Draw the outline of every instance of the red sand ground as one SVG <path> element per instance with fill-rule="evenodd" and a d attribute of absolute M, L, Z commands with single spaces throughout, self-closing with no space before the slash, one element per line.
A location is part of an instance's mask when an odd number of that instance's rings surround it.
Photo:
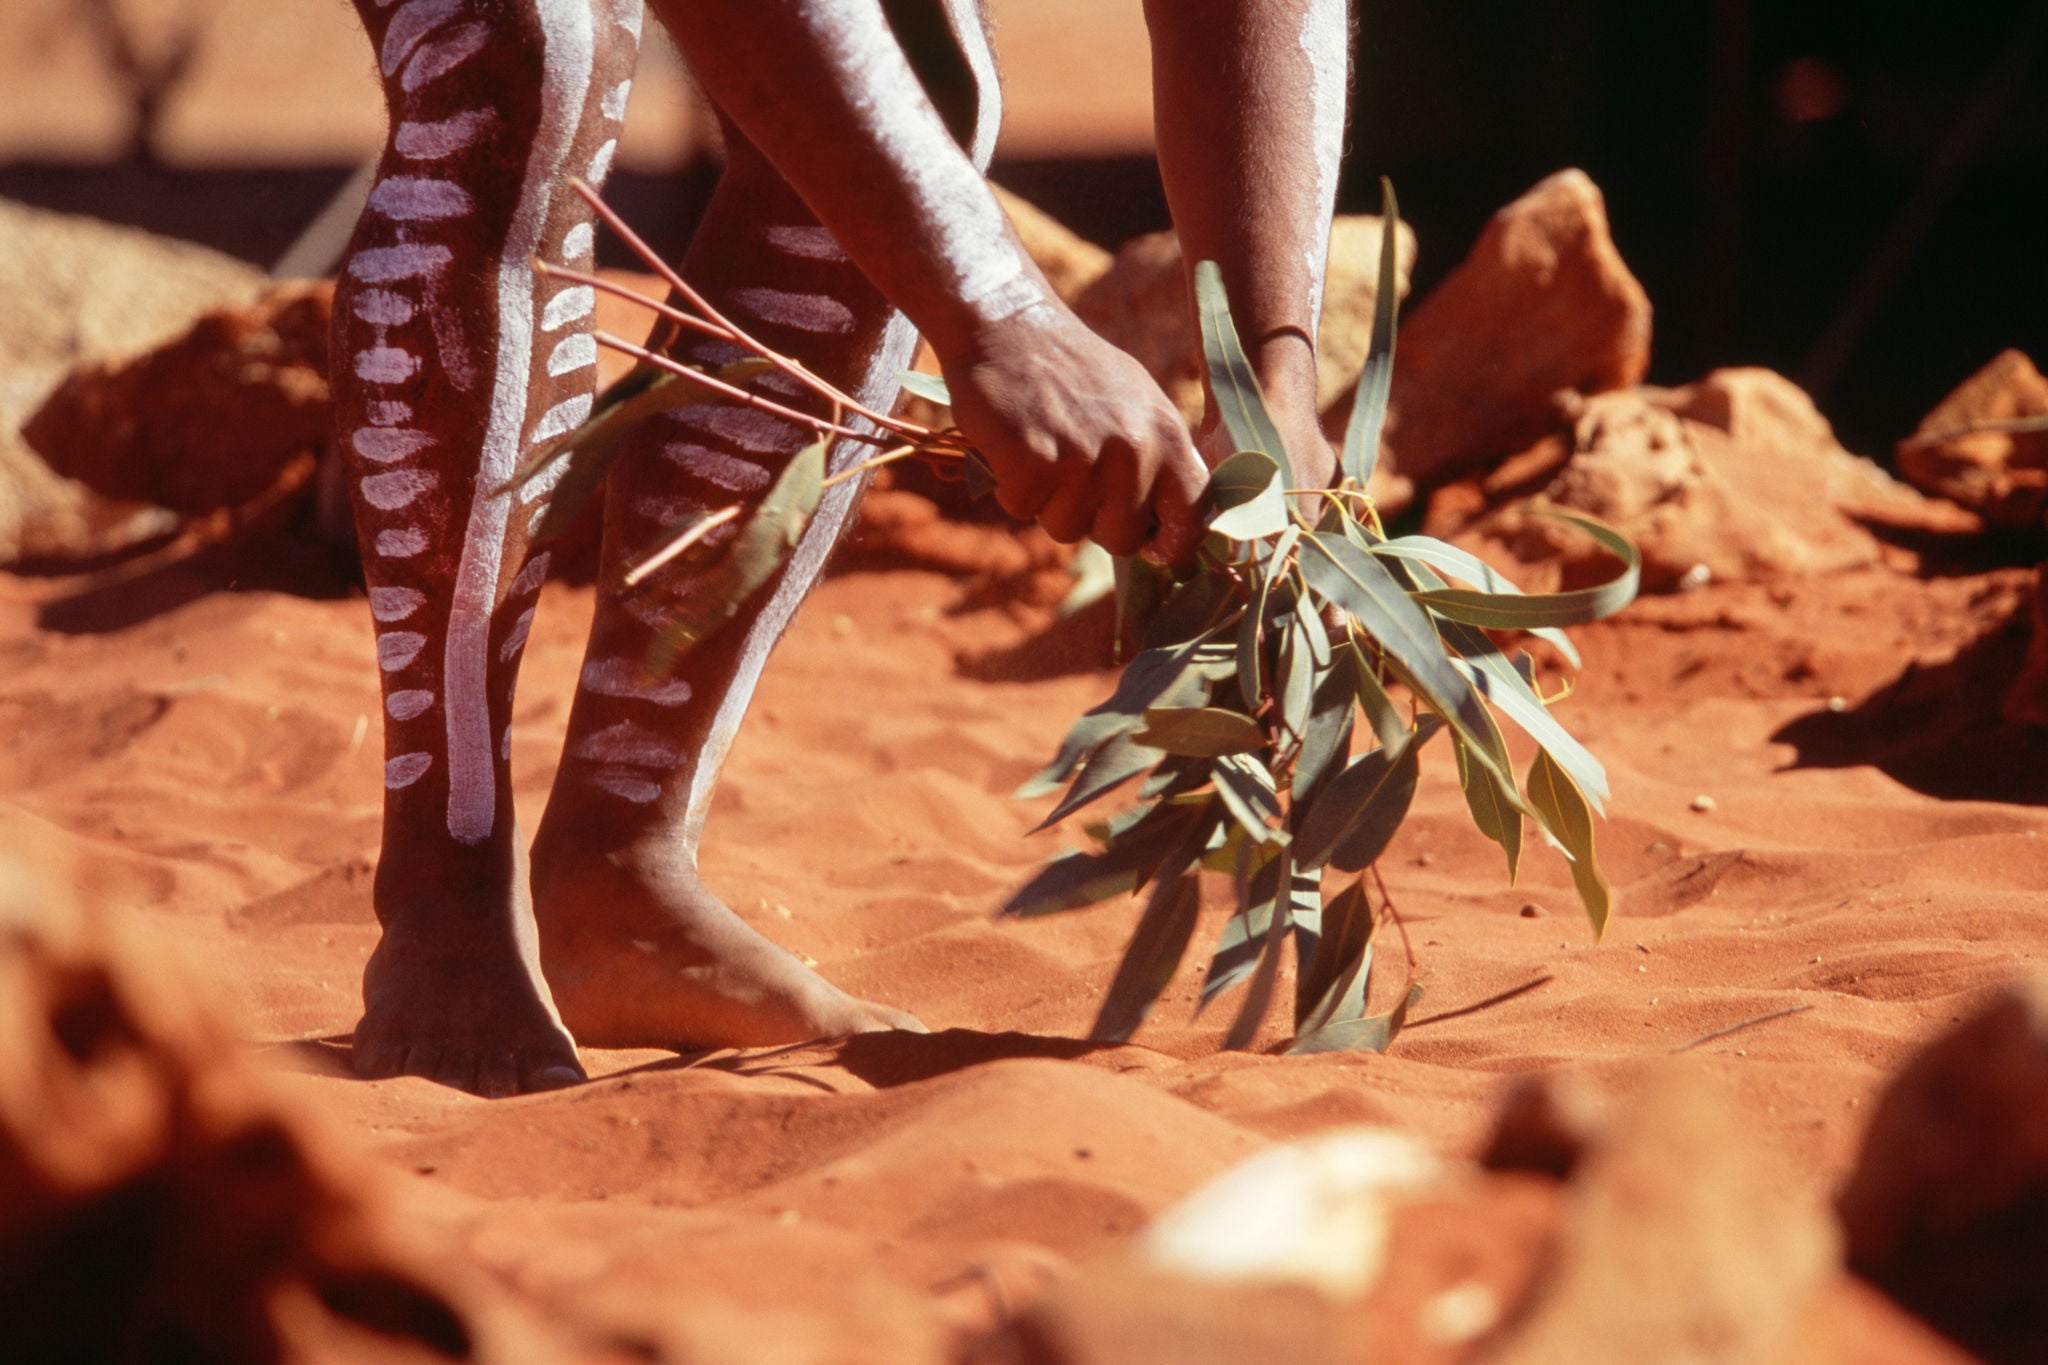
<path fill-rule="evenodd" d="M 1830 1189 L 1846 1175 L 1875 1092 L 1916 1044 L 1964 1014 L 1975 994 L 2048 958 L 2038 898 L 2048 874 L 2039 744 L 1971 717 L 1990 708 L 2017 652 L 1996 630 L 2019 602 L 2025 575 L 2005 571 L 1944 577 L 1874 569 L 1772 589 L 1731 586 L 1647 602 L 1581 634 L 1588 668 L 1562 716 L 1609 765 L 1615 795 L 1601 847 L 1621 900 L 1604 945 L 1593 946 L 1557 854 L 1533 848 L 1517 889 L 1466 818 L 1447 752 L 1429 755 L 1415 815 L 1383 864 L 1414 932 L 1428 994 L 1391 1056 L 1276 1057 L 1215 1053 L 1228 1010 L 1191 1023 L 1192 963 L 1133 1047 L 1089 1050 L 1081 1035 L 1135 915 L 1121 906 L 1027 923 L 992 923 L 989 910 L 1061 837 L 1022 838 L 1042 807 L 1007 798 L 1109 680 L 1093 672 L 1032 681 L 974 681 L 955 661 L 1018 646 L 1027 626 L 927 572 L 852 572 L 826 583 L 771 666 L 711 817 L 707 879 L 746 915 L 849 989 L 914 1010 L 939 1033 L 749 1054 L 585 1053 L 593 1083 L 562 1093 L 489 1103 L 412 1079 L 362 1084 L 345 1066 L 360 967 L 376 936 L 368 898 L 381 792 L 372 635 L 362 601 L 220 591 L 119 629 L 65 634 L 37 623 L 64 584 L 0 578 L 0 845 L 72 876 L 81 893 L 171 925 L 294 1083 L 417 1181 L 425 1221 L 559 1314 L 664 1337 L 685 1305 L 689 1340 L 754 1359 L 931 1359 L 953 1329 L 987 1324 L 1063 1271 L 1117 1247 L 1153 1213 L 1263 1143 L 1350 1121 L 1397 1123 L 1451 1154 L 1475 1153 L 1512 1074 L 1559 1067 L 1628 1093 L 1672 1050 L 1722 1027 L 1797 1004 L 1811 1009 L 1700 1046 L 1692 1054 L 1733 1082 L 1796 1194 Z M 590 590 L 550 586 L 534 634 L 515 718 L 515 777 L 525 828 L 537 823 L 591 607 Z M 1946 733 L 1949 757 L 1919 752 Z"/>

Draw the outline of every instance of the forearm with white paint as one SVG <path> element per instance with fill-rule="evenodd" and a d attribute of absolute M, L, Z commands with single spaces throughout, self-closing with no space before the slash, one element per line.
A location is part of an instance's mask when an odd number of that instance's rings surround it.
<path fill-rule="evenodd" d="M 982 329 L 1055 305 L 1053 294 L 1018 242 L 978 169 L 992 153 L 997 117 L 982 118 L 967 148 L 956 144 L 913 72 L 877 0 L 659 0 L 657 7 L 707 91 L 795 188 L 874 284 L 945 354 L 968 349 Z M 997 81 L 987 47 L 978 41 L 966 45 L 985 99 L 996 99 Z"/>

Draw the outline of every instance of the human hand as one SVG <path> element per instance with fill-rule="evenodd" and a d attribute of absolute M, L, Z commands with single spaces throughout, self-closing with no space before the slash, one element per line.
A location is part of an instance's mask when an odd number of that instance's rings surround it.
<path fill-rule="evenodd" d="M 1176 409 L 1138 362 L 1096 335 L 1062 306 L 1047 303 L 981 326 L 964 349 L 940 359 L 958 426 L 986 458 L 997 482 L 996 500 L 1013 516 L 1036 519 L 1055 539 L 1071 543 L 1089 535 L 1112 554 L 1127 555 L 1148 547 L 1163 562 L 1178 563 L 1192 553 L 1202 534 L 1196 511 L 1208 484 L 1206 467 Z"/>

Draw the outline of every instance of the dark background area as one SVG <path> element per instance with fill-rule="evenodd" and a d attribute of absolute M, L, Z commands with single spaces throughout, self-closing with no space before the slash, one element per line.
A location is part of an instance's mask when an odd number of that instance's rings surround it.
<path fill-rule="evenodd" d="M 1821 0 L 1423 0 L 1354 0 L 1361 24 L 1341 210 L 1375 210 L 1378 175 L 1391 175 L 1422 244 L 1418 297 L 1461 258 L 1489 214 L 1551 171 L 1576 164 L 1606 191 L 1615 239 L 1657 306 L 1653 381 L 1683 383 L 1718 365 L 1761 364 L 1783 371 L 1809 388 L 1850 448 L 1881 458 L 1956 383 L 2007 345 L 2048 361 L 2048 174 L 2048 2 L 1979 0 L 1944 7 Z M 0 195 L 168 231 L 268 264 L 346 178 L 350 167 L 192 172 L 140 164 L 0 166 Z M 1167 224 L 1163 197 L 1149 157 L 998 162 L 994 176 L 1105 245 Z M 610 197 L 669 252 L 684 242 L 716 173 L 702 166 L 675 177 L 618 176 Z"/>

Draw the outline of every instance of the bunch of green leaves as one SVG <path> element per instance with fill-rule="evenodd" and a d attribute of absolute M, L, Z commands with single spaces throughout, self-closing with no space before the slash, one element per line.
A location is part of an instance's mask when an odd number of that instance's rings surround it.
<path fill-rule="evenodd" d="M 1602 765 L 1550 715 L 1529 657 L 1490 632 L 1518 632 L 1548 640 L 1575 666 L 1578 657 L 1560 628 L 1611 614 L 1636 594 L 1638 557 L 1628 541 L 1592 520 L 1564 517 L 1622 561 L 1621 572 L 1599 587 L 1525 595 L 1476 557 L 1435 538 L 1387 535 L 1366 493 L 1387 409 L 1395 344 L 1397 204 L 1383 181 L 1385 207 L 1371 345 L 1346 433 L 1337 487 L 1304 491 L 1236 333 L 1216 266 L 1198 265 L 1196 290 L 1205 362 L 1224 427 L 1238 450 L 1212 472 L 1209 528 L 1195 569 L 1177 581 L 1137 563 L 1124 564 L 1127 613 L 1139 598 L 1156 604 L 1143 644 L 1109 698 L 1081 717 L 1020 797 L 1065 790 L 1041 830 L 1143 776 L 1136 805 L 1089 828 L 1099 847 L 1056 857 L 1007 900 L 1006 914 L 1036 917 L 1143 891 L 1144 909 L 1093 1026 L 1096 1039 L 1128 1040 L 1176 972 L 1195 934 L 1202 870 L 1228 878 L 1236 905 L 1209 959 L 1199 1009 L 1242 981 L 1249 989 L 1224 1046 L 1248 1047 L 1271 1007 L 1284 943 L 1292 941 L 1297 963 L 1293 1052 L 1387 1047 L 1418 996 L 1412 954 L 1390 1008 L 1369 1012 L 1376 929 L 1390 914 L 1383 890 L 1376 908 L 1364 879 L 1411 810 L 1423 750 L 1441 735 L 1453 750 L 1472 821 L 1518 871 L 1526 818 L 1564 853 L 1597 938 L 1611 902 L 1596 856 L 1593 820 L 1608 792 Z M 1524 729 L 1538 750 L 1517 784 L 1501 719 Z"/>

